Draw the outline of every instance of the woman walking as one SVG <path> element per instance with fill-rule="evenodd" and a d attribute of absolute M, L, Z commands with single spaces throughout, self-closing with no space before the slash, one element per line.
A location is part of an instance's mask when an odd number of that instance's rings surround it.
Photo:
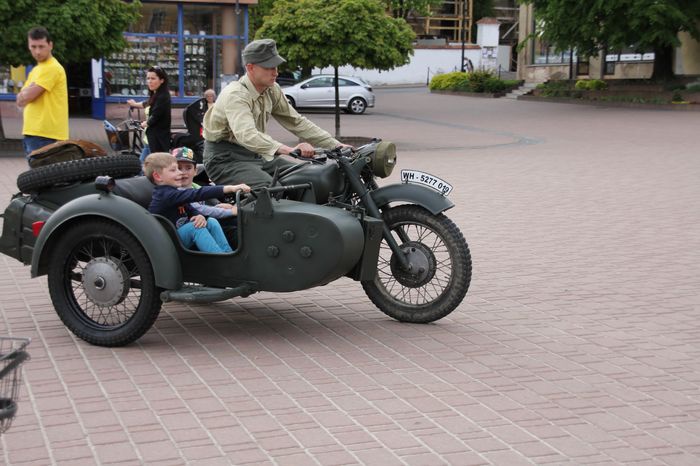
<path fill-rule="evenodd" d="M 168 86 L 168 77 L 164 70 L 156 65 L 148 69 L 146 75 L 146 80 L 149 96 L 148 100 L 141 102 L 137 102 L 130 98 L 127 102 L 131 107 L 142 108 L 146 109 L 147 119 L 141 124 L 145 131 L 149 150 L 145 150 L 141 157 L 143 159 L 151 152 L 169 152 L 170 148 L 171 114 L 171 98 Z"/>

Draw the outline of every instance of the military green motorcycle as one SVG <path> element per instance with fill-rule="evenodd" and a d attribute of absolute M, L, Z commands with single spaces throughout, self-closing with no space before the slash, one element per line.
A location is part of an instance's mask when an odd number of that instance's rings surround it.
<path fill-rule="evenodd" d="M 355 151 L 348 148 L 328 150 L 317 150 L 318 157 L 308 161 L 293 153 L 301 162 L 278 175 L 279 183 L 285 187 L 309 182 L 313 188 L 298 190 L 291 198 L 307 202 L 353 210 L 382 220 L 382 239 L 377 265 L 377 274 L 373 279 L 361 281 L 367 295 L 380 310 L 399 321 L 419 323 L 431 322 L 446 316 L 459 305 L 467 293 L 471 277 L 471 259 L 468 246 L 460 230 L 443 212 L 455 205 L 445 197 L 452 189 L 451 185 L 437 177 L 415 170 L 401 170 L 402 183 L 379 187 L 375 179 L 389 177 L 396 165 L 396 149 L 394 144 L 376 139 Z"/>
<path fill-rule="evenodd" d="M 313 288 L 346 276 L 361 283 L 368 296 L 379 309 L 398 320 L 408 322 L 432 322 L 452 312 L 464 298 L 471 278 L 471 263 L 468 247 L 460 231 L 442 212 L 454 205 L 444 196 L 449 185 L 426 174 L 405 172 L 405 181 L 417 181 L 378 187 L 374 177 L 388 176 L 396 161 L 394 145 L 376 140 L 355 152 L 331 151 L 313 163 L 302 163 L 277 176 L 272 186 L 254 191 L 247 199 L 240 198 L 234 252 L 226 254 L 212 254 L 184 248 L 169 220 L 147 212 L 153 186 L 140 172 L 139 159 L 126 155 L 90 158 L 56 163 L 25 172 L 18 177 L 19 194 L 14 195 L 4 212 L 0 252 L 31 266 L 31 277 L 47 275 L 51 301 L 64 324 L 81 339 L 99 346 L 122 346 L 137 340 L 152 327 L 164 302 L 211 303 L 262 291 L 287 292 Z"/>

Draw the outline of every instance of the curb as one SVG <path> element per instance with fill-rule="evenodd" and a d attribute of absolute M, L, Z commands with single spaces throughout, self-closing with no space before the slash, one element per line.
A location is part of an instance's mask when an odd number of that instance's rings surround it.
<path fill-rule="evenodd" d="M 700 105 L 696 104 L 650 104 L 630 102 L 620 102 L 600 101 L 580 99 L 573 99 L 549 97 L 544 98 L 536 96 L 523 95 L 516 100 L 558 103 L 564 103 L 578 105 L 584 105 L 600 107 L 626 108 L 650 110 L 685 111 L 700 111 Z"/>

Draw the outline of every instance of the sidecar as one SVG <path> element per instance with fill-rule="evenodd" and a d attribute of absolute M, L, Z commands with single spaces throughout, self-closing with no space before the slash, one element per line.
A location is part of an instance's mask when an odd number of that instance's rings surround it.
<path fill-rule="evenodd" d="M 235 250 L 227 254 L 211 254 L 185 248 L 179 240 L 174 226 L 164 218 L 147 212 L 153 185 L 144 176 L 123 176 L 128 170 L 113 170 L 85 169 L 90 164 L 104 164 L 106 158 L 65 162 L 46 167 L 59 174 L 43 177 L 39 182 L 23 180 L 22 192 L 14 195 L 4 212 L 0 252 L 31 266 L 31 277 L 47 275 L 51 299 L 58 314 L 66 326 L 80 338 L 99 346 L 121 346 L 135 341 L 151 327 L 158 315 L 162 302 L 173 301 L 208 303 L 251 294 L 259 291 L 288 292 L 324 285 L 345 275 L 359 282 L 375 278 L 377 260 L 382 234 L 382 222 L 360 212 L 276 198 L 275 193 L 264 189 L 239 204 Z M 105 172 L 108 176 L 93 176 Z"/>

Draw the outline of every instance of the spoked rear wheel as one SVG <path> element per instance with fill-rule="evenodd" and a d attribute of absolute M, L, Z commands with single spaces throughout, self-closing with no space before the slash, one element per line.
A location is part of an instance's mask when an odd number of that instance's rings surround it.
<path fill-rule="evenodd" d="M 51 254 L 48 276 L 50 294 L 57 313 L 66 326 L 78 337 L 90 343 L 101 346 L 122 346 L 135 341 L 151 328 L 160 311 L 161 303 L 151 264 L 142 246 L 129 232 L 120 226 L 104 220 L 94 220 L 74 225 L 62 233 Z"/>
<path fill-rule="evenodd" d="M 423 208 L 412 205 L 404 205 L 384 211 L 383 218 L 410 264 L 412 269 L 406 270 L 401 265 L 384 238 L 381 244 L 377 268 L 377 275 L 373 281 L 363 282 L 363 287 L 370 300 L 384 313 L 402 322 L 425 323 L 437 320 L 449 314 L 460 304 L 468 290 L 471 277 L 471 258 L 467 243 L 457 226 L 443 214 L 433 215 Z"/>

